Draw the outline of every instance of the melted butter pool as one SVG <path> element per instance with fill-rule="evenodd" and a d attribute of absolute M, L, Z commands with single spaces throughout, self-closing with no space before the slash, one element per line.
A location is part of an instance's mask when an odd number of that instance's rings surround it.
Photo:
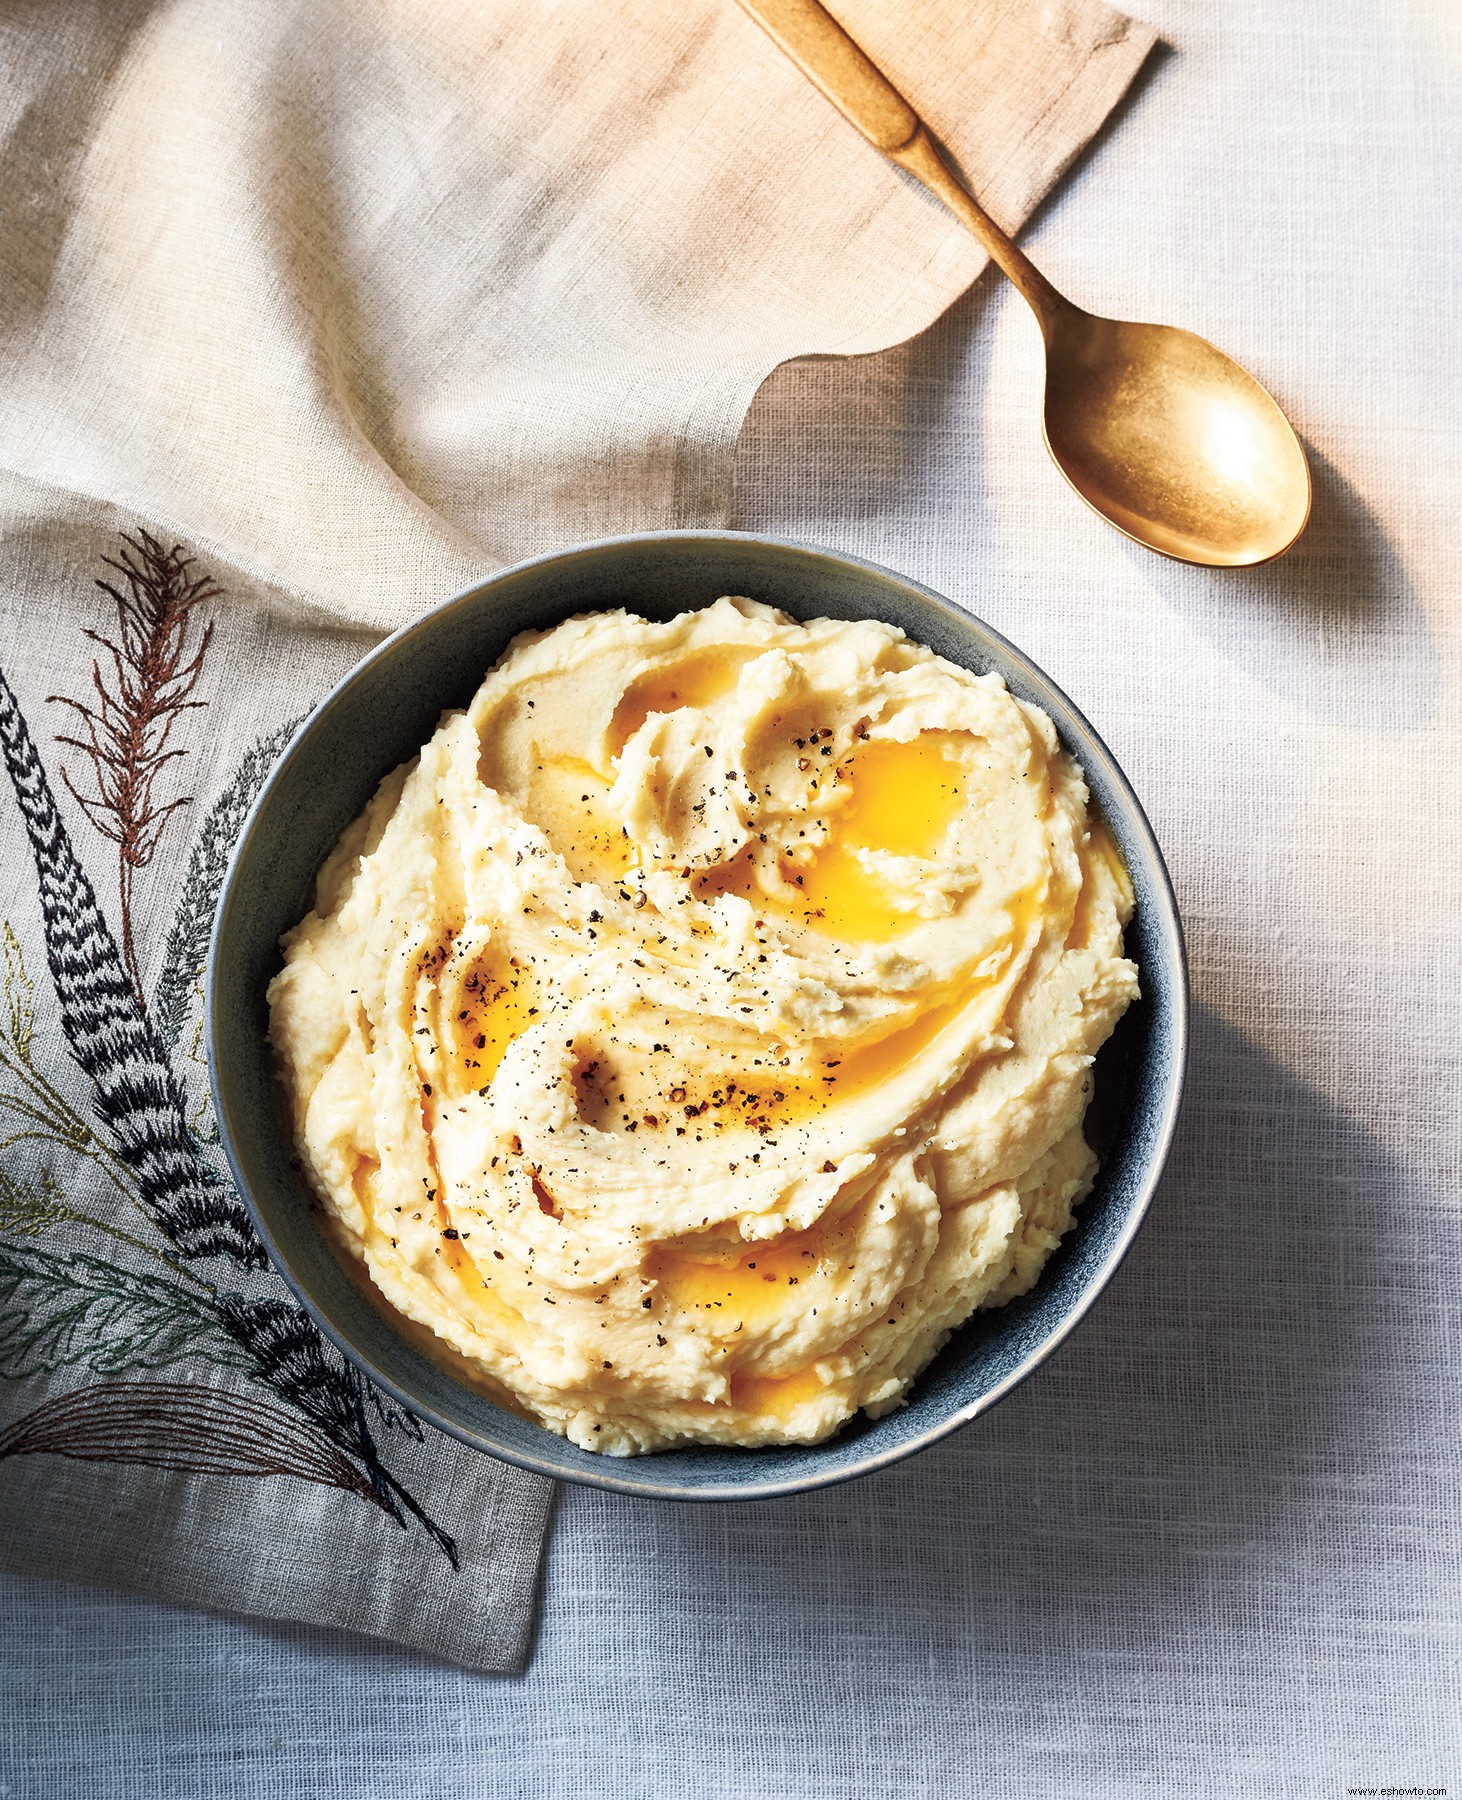
<path fill-rule="evenodd" d="M 746 1249 L 740 1256 L 714 1260 L 685 1249 L 660 1248 L 647 1259 L 646 1272 L 672 1306 L 705 1315 L 714 1335 L 734 1335 L 740 1326 L 750 1326 L 775 1317 L 796 1300 L 796 1288 L 815 1271 L 827 1250 L 824 1234 L 815 1230 Z"/>

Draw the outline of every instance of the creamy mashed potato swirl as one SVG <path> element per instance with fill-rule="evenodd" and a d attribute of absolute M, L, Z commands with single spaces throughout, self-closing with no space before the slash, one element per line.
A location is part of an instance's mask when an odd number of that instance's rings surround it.
<path fill-rule="evenodd" d="M 1138 989 L 1121 938 L 1133 901 L 1127 875 L 1046 715 L 879 623 L 797 622 L 748 599 L 726 599 L 663 624 L 614 611 L 517 638 L 464 712 L 448 713 L 417 759 L 389 776 L 322 870 L 314 910 L 289 934 L 270 994 L 272 1038 L 303 1165 L 345 1244 L 390 1306 L 457 1371 L 583 1448 L 625 1455 L 695 1441 L 754 1445 L 821 1440 L 857 1412 L 893 1409 L 956 1324 L 1031 1287 L 1096 1170 L 1082 1131 L 1093 1057 Z"/>

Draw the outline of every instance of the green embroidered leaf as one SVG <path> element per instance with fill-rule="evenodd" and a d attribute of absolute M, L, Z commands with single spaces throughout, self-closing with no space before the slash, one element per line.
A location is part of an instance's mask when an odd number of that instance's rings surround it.
<path fill-rule="evenodd" d="M 33 985 L 25 969 L 21 947 L 9 922 L 0 920 L 0 976 L 4 989 L 4 1008 L 0 1015 L 0 1153 L 23 1142 L 53 1144 L 94 1164 L 135 1204 L 131 1174 L 49 1079 L 36 1068 L 32 1054 L 34 1030 Z"/>
<path fill-rule="evenodd" d="M 69 1203 L 49 1167 L 41 1166 L 32 1185 L 18 1180 L 0 1166 L 0 1231 L 33 1237 L 60 1224 L 79 1224 L 102 1233 L 145 1254 L 207 1293 L 209 1285 L 190 1272 L 182 1262 L 108 1221 Z"/>
<path fill-rule="evenodd" d="M 3 969 L 6 1020 L 5 1033 L 16 1053 L 25 1063 L 29 1064 L 29 1049 L 34 1027 L 34 989 L 25 969 L 20 944 L 8 920 L 0 928 L 0 965 Z"/>
<path fill-rule="evenodd" d="M 0 1378 L 17 1379 L 77 1364 L 109 1375 L 133 1368 L 158 1366 L 188 1355 L 200 1355 L 215 1365 L 246 1370 L 251 1366 L 243 1351 L 220 1331 L 209 1298 L 161 1275 L 131 1270 L 76 1252 L 58 1256 L 31 1243 L 0 1243 Z"/>
<path fill-rule="evenodd" d="M 44 1167 L 39 1171 L 36 1186 L 30 1187 L 15 1180 L 0 1167 L 0 1231 L 9 1231 L 24 1236 L 32 1236 L 76 1216 L 68 1206 L 50 1170 Z"/>
<path fill-rule="evenodd" d="M 165 959 L 154 1001 L 155 1018 L 165 1043 L 172 1049 L 179 1043 L 204 966 L 217 902 L 232 849 L 249 810 L 273 764 L 301 722 L 295 718 L 264 737 L 247 752 L 229 784 L 209 810 L 195 836 L 182 885 L 181 895 L 165 949 Z"/>

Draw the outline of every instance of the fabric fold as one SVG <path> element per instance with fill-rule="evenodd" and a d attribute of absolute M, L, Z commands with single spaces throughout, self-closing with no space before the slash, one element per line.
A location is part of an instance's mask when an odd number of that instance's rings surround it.
<path fill-rule="evenodd" d="M 17 1570 L 98 1582 L 193 1605 L 350 1628 L 489 1671 L 518 1669 L 527 1653 L 550 1485 L 443 1439 L 382 1396 L 324 1340 L 259 1255 L 222 1166 L 200 1047 L 203 950 L 227 855 L 250 802 L 294 724 L 374 639 L 495 567 L 543 549 L 617 531 L 726 522 L 735 439 L 756 387 L 790 356 L 875 351 L 923 329 L 980 273 L 982 253 L 946 213 L 868 148 L 731 0 L 644 9 L 620 0 L 450 0 L 425 12 L 400 0 L 271 0 L 242 10 L 221 0 L 21 8 L 0 25 L 0 232 L 8 273 L 0 298 L 0 949 L 0 1561 Z M 901 6 L 840 0 L 837 12 L 917 103 L 1002 223 L 1020 224 L 1109 113 L 1152 46 L 1153 33 L 1092 0 Z M 167 732 L 122 740 L 145 700 Z"/>

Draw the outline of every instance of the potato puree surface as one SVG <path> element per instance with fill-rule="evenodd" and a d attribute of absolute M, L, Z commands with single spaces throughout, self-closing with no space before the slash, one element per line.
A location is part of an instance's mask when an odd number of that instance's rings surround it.
<path fill-rule="evenodd" d="M 284 940 L 284 966 L 270 986 L 271 1036 L 303 1165 L 345 1245 L 392 1308 L 451 1352 L 450 1365 L 580 1447 L 623 1455 L 689 1442 L 816 1442 L 856 1413 L 893 1409 L 954 1326 L 1031 1288 L 1096 1171 L 1082 1131 L 1093 1057 L 1138 989 L 1121 937 L 1133 903 L 1128 876 L 1048 718 L 990 675 L 974 676 L 879 623 L 799 622 L 751 600 L 726 598 L 663 624 L 612 611 L 517 637 L 464 712 L 449 712 L 417 759 L 388 776 L 320 873 L 315 908 Z"/>

